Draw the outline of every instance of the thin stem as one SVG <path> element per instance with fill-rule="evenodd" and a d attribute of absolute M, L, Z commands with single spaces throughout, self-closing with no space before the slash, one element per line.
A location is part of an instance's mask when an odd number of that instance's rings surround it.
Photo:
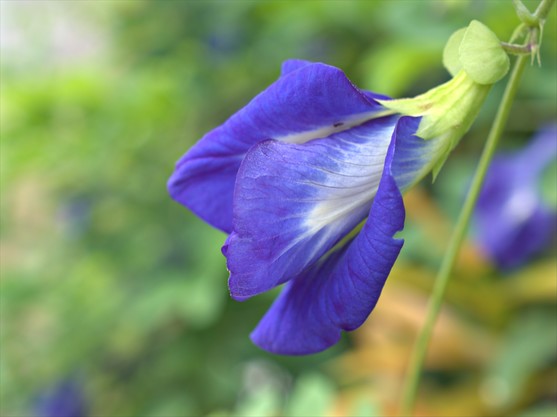
<path fill-rule="evenodd" d="M 412 416 L 420 376 L 435 323 L 441 308 L 446 288 L 454 265 L 467 231 L 469 222 L 483 184 L 486 173 L 506 124 L 520 81 L 528 59 L 528 55 L 522 55 L 517 58 L 486 142 L 469 191 L 457 221 L 446 252 L 434 284 L 427 311 L 424 325 L 419 334 L 411 356 L 403 393 L 401 405 L 401 416 Z M 542 24 L 550 10 L 555 0 L 542 0 L 534 14 Z M 532 40 L 529 35 L 527 42 Z"/>
<path fill-rule="evenodd" d="M 534 11 L 534 16 L 542 20 L 542 21 L 545 20 L 555 0 L 543 0 L 539 5 L 535 12 Z"/>
<path fill-rule="evenodd" d="M 469 191 L 450 240 L 433 288 L 428 307 L 424 325 L 418 337 L 410 359 L 409 368 L 404 387 L 401 406 L 401 416 L 412 416 L 420 376 L 435 323 L 441 308 L 446 288 L 450 278 L 452 270 L 468 228 L 469 222 L 482 187 L 485 176 L 508 118 L 520 80 L 528 59 L 527 55 L 522 55 L 517 58 L 491 129 L 487 139 Z M 534 15 L 541 20 L 545 19 L 555 0 L 542 0 Z"/>
<path fill-rule="evenodd" d="M 501 45 L 506 52 L 510 54 L 517 55 L 527 55 L 531 54 L 532 50 L 532 45 L 530 44 L 522 45 L 518 45 L 510 43 L 505 42 L 501 42 Z"/>
<path fill-rule="evenodd" d="M 470 188 L 449 243 L 434 285 L 428 306 L 425 323 L 419 335 L 410 359 L 410 363 L 402 398 L 401 416 L 411 416 L 414 405 L 419 379 L 434 326 L 441 307 L 446 288 L 456 259 L 465 236 L 471 216 L 484 180 L 485 175 L 496 148 L 498 142 L 503 132 L 522 73 L 528 60 L 528 56 L 518 56 L 490 132 L 486 142 Z"/>
<path fill-rule="evenodd" d="M 401 416 L 412 416 L 420 376 L 435 323 L 441 307 L 447 285 L 451 276 L 451 272 L 459 252 L 467 230 L 469 222 L 481 189 L 486 173 L 506 124 L 519 83 L 528 59 L 527 55 L 522 55 L 517 58 L 482 153 L 469 191 L 461 211 L 437 276 L 434 285 L 428 306 L 424 325 L 418 337 L 411 356 L 407 375 L 403 391 L 401 406 Z M 542 0 L 535 12 L 534 16 L 539 19 L 542 25 L 555 0 Z"/>
<path fill-rule="evenodd" d="M 538 20 L 528 9 L 522 2 L 521 0 L 513 0 L 513 4 L 520 20 L 524 23 L 529 27 L 533 27 L 539 24 Z"/>

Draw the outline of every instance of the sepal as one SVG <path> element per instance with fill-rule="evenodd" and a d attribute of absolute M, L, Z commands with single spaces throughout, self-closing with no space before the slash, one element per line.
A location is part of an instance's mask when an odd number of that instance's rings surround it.
<path fill-rule="evenodd" d="M 461 28 L 453 33 L 450 37 L 445 46 L 443 52 L 443 64 L 447 70 L 454 78 L 462 68 L 462 64 L 460 60 L 459 53 L 459 48 L 467 28 Z"/>
<path fill-rule="evenodd" d="M 466 29 L 459 47 L 459 60 L 467 74 L 477 83 L 485 85 L 491 85 L 503 78 L 508 72 L 510 65 L 509 57 L 503 48 L 500 41 L 494 33 L 486 26 L 477 20 L 473 20 Z"/>
<path fill-rule="evenodd" d="M 396 100 L 376 100 L 386 108 L 408 116 L 423 117 L 415 135 L 425 140 L 441 141 L 440 145 L 433 147 L 435 154 L 431 156 L 431 161 L 428 167 L 432 170 L 435 179 L 449 154 L 473 123 L 490 89 L 491 85 L 505 76 L 509 68 L 509 59 L 495 34 L 483 24 L 474 20 L 465 28 L 457 30 L 448 40 L 443 53 L 443 64 L 453 76 L 451 80 L 416 97 Z"/>
<path fill-rule="evenodd" d="M 505 76 L 509 69 L 510 65 L 509 58 L 496 35 L 488 28 L 479 21 L 473 20 L 467 28 L 462 28 L 453 33 L 446 44 L 443 53 L 443 64 L 452 76 L 456 76 L 461 69 L 464 69 L 469 77 L 479 84 L 493 84 Z"/>
<path fill-rule="evenodd" d="M 434 139 L 444 143 L 434 148 L 436 153 L 431 158 L 430 166 L 435 179 L 450 152 L 470 127 L 478 113 L 489 91 L 490 86 L 476 83 L 462 69 L 456 76 L 446 83 L 434 88 L 423 94 L 413 98 L 394 100 L 377 100 L 384 106 L 402 114 L 417 117 L 422 116 L 416 135 L 425 140 Z"/>

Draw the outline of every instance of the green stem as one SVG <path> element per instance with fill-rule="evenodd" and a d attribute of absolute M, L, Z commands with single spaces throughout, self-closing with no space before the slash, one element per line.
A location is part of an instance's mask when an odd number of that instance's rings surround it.
<path fill-rule="evenodd" d="M 543 0 L 539 5 L 535 12 L 534 11 L 534 16 L 538 18 L 543 21 L 545 20 L 555 0 Z"/>
<path fill-rule="evenodd" d="M 467 231 L 469 222 L 472 214 L 488 168 L 496 149 L 499 140 L 504 130 L 520 80 L 528 59 L 525 54 L 517 58 L 495 118 L 487 139 L 469 191 L 450 240 L 438 274 L 436 278 L 428 306 L 425 322 L 417 339 L 411 357 L 404 387 L 401 405 L 401 416 L 412 416 L 420 376 L 435 323 L 441 308 L 446 288 L 454 265 Z M 533 15 L 543 21 L 546 17 L 555 0 L 542 0 L 536 11 Z"/>
<path fill-rule="evenodd" d="M 434 285 L 428 306 L 424 325 L 418 337 L 411 357 L 402 397 L 401 416 L 411 416 L 414 405 L 420 374 L 424 363 L 427 350 L 432 334 L 433 328 L 440 310 L 447 285 L 456 259 L 467 231 L 468 225 L 472 214 L 488 168 L 499 140 L 503 132 L 522 73 L 528 60 L 528 56 L 519 56 L 515 64 L 483 151 L 469 191 L 461 211 L 437 276 Z"/>
<path fill-rule="evenodd" d="M 501 45 L 504 50 L 508 53 L 514 55 L 530 55 L 532 52 L 532 45 L 530 44 L 522 45 L 518 45 L 510 43 L 505 42 L 501 42 Z"/>

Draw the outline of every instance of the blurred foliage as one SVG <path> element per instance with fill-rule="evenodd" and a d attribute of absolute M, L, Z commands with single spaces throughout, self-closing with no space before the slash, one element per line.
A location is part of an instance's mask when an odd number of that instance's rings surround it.
<path fill-rule="evenodd" d="M 407 196 L 406 245 L 374 314 L 365 325 L 329 351 L 309 357 L 275 357 L 253 347 L 247 337 L 273 298 L 274 292 L 240 304 L 227 299 L 225 264 L 219 250 L 224 238 L 167 197 L 165 184 L 175 160 L 205 132 L 220 123 L 278 76 L 281 61 L 293 57 L 326 62 L 344 69 L 357 86 L 401 97 L 421 92 L 449 78 L 441 65 L 441 49 L 452 32 L 478 18 L 505 40 L 519 22 L 509 1 L 368 1 L 221 1 L 1 2 L 2 18 L 0 122 L 1 250 L 0 415 L 28 417 L 41 393 L 69 376 L 79 377 L 93 416 L 371 416 L 394 415 L 409 351 L 422 318 L 432 280 L 503 88 L 497 84 L 479 118 L 433 185 L 426 183 Z M 557 397 L 556 270 L 555 247 L 513 275 L 504 277 L 469 242 L 463 251 L 433 343 L 418 407 L 421 416 L 554 416 Z M 515 148 L 557 113 L 557 27 L 555 9 L 545 27 L 541 66 L 527 69 L 502 147 Z"/>

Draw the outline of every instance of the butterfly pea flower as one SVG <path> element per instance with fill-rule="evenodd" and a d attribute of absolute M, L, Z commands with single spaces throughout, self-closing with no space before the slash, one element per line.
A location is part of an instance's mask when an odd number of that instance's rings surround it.
<path fill-rule="evenodd" d="M 230 275 L 228 283 L 232 298 L 242 301 L 283 284 L 284 289 L 250 336 L 256 345 L 273 353 L 297 355 L 318 352 L 336 343 L 344 331 L 354 330 L 363 323 L 376 304 L 386 280 L 404 242 L 394 236 L 403 228 L 405 212 L 401 194 L 431 171 L 437 172 L 448 154 L 471 124 L 489 89 L 489 85 L 476 83 L 463 68 L 448 82 L 414 99 L 392 100 L 385 96 L 357 88 L 340 69 L 324 64 L 291 59 L 283 64 L 281 77 L 219 127 L 209 132 L 179 160 L 168 184 L 171 196 L 213 226 L 227 233 L 228 237 L 222 249 Z"/>
<path fill-rule="evenodd" d="M 485 253 L 500 269 L 509 270 L 520 266 L 547 247 L 555 233 L 557 225 L 557 210 L 543 199 L 542 193 L 539 185 L 544 172 L 557 162 L 557 123 L 545 127 L 522 149 L 509 153 L 501 153 L 496 156 L 488 171 L 484 185 L 480 194 L 474 216 L 476 240 Z"/>

